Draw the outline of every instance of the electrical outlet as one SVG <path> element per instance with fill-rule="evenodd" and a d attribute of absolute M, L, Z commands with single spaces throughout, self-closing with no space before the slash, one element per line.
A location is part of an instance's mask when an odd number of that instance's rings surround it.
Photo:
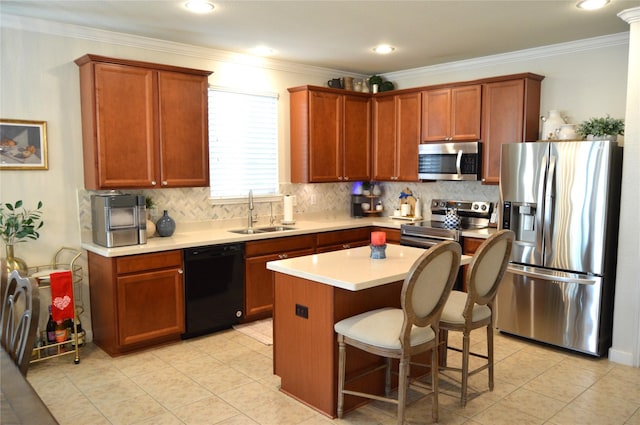
<path fill-rule="evenodd" d="M 310 203 L 311 205 L 315 205 L 316 203 L 316 196 L 315 194 L 311 194 L 310 197 Z"/>
<path fill-rule="evenodd" d="M 309 307 L 298 304 L 296 304 L 295 307 L 295 314 L 300 317 L 307 319 L 308 319 L 308 308 Z"/>

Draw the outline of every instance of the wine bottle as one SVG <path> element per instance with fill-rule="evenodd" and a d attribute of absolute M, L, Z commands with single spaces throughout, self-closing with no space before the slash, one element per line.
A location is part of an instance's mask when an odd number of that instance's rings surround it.
<path fill-rule="evenodd" d="M 52 315 L 52 306 L 50 305 L 48 309 L 49 309 L 49 316 L 48 321 L 46 327 L 46 332 L 47 344 L 52 344 L 56 342 L 56 338 L 55 334 L 56 328 L 56 324 L 53 320 Z"/>
<path fill-rule="evenodd" d="M 59 321 L 56 323 L 55 332 L 55 341 L 56 343 L 60 343 L 66 341 L 67 335 L 66 327 L 65 326 L 63 321 Z"/>

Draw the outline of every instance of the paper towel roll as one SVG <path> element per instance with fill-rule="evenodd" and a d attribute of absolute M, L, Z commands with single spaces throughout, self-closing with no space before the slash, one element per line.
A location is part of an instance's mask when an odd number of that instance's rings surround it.
<path fill-rule="evenodd" d="M 284 198 L 284 214 L 283 223 L 293 223 L 293 197 L 289 195 L 285 195 Z"/>

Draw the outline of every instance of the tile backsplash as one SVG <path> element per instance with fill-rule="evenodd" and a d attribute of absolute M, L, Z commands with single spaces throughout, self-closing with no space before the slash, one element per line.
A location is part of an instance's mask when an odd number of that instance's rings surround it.
<path fill-rule="evenodd" d="M 128 190 L 123 192 L 151 196 L 156 206 L 151 218 L 156 221 L 165 209 L 178 222 L 185 222 L 219 220 L 226 220 L 247 217 L 247 207 L 246 203 L 212 204 L 209 199 L 209 188 L 178 188 L 176 189 L 140 190 Z M 498 201 L 498 186 L 483 185 L 479 182 L 437 181 L 439 182 L 383 182 L 379 183 L 382 190 L 381 199 L 385 210 L 384 214 L 389 215 L 399 204 L 399 193 L 408 187 L 422 203 L 426 219 L 429 216 L 429 201 L 434 198 L 465 200 Z M 280 189 L 281 194 L 295 195 L 294 216 L 311 213 L 350 214 L 350 196 L 353 187 L 353 183 L 322 183 L 320 184 L 281 184 Z M 78 194 L 80 226 L 83 231 L 91 231 L 91 195 L 99 192 L 80 189 Z M 259 220 L 268 222 L 272 207 L 275 218 L 280 221 L 283 216 L 283 201 L 261 202 L 258 196 L 255 203 L 255 210 Z"/>

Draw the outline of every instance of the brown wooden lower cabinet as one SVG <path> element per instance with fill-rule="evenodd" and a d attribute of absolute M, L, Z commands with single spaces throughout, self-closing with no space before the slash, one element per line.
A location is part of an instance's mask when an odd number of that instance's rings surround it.
<path fill-rule="evenodd" d="M 245 321 L 251 321 L 271 316 L 273 308 L 273 291 L 272 272 L 266 269 L 266 262 L 313 254 L 315 250 L 315 234 L 307 235 L 246 242 L 245 247 Z"/>
<path fill-rule="evenodd" d="M 327 252 L 358 247 L 368 245 L 370 242 L 371 227 L 360 228 L 317 233 L 317 245 L 316 252 L 318 253 Z"/>
<path fill-rule="evenodd" d="M 88 262 L 90 278 L 90 289 L 93 341 L 110 355 L 114 356 L 171 340 L 179 340 L 184 330 L 184 295 L 182 250 L 173 250 L 164 252 L 118 257 L 104 257 L 88 251 Z"/>
<path fill-rule="evenodd" d="M 468 255 L 473 255 L 480 246 L 486 240 L 481 238 L 473 238 L 465 237 L 463 240 L 463 247 L 462 245 L 463 254 Z M 466 279 L 467 271 L 469 266 L 465 265 L 463 268 L 463 289 L 466 293 L 467 289 Z"/>

